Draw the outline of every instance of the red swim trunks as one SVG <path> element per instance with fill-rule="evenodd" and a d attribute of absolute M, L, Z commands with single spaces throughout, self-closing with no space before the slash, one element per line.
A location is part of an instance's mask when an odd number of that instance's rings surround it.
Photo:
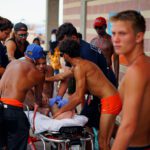
<path fill-rule="evenodd" d="M 104 98 L 101 99 L 101 113 L 104 114 L 111 114 L 118 115 L 120 112 L 122 108 L 122 103 L 119 93 L 115 93 L 117 94 Z"/>
<path fill-rule="evenodd" d="M 13 106 L 19 107 L 23 107 L 23 102 L 22 104 L 19 100 L 8 98 L 0 98 L 0 101 L 4 103 L 5 104 L 7 104 Z"/>

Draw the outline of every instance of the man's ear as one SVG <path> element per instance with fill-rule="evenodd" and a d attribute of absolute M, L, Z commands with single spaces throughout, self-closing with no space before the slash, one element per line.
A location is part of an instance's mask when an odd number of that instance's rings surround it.
<path fill-rule="evenodd" d="M 136 42 L 139 43 L 143 41 L 144 37 L 144 33 L 142 32 L 138 32 L 136 36 Z"/>
<path fill-rule="evenodd" d="M 77 40 L 78 39 L 76 35 L 72 35 L 72 39 L 75 40 Z"/>
<path fill-rule="evenodd" d="M 65 53 L 64 54 L 63 56 L 65 60 L 69 61 L 70 59 L 69 55 Z"/>
<path fill-rule="evenodd" d="M 64 53 L 63 56 L 65 60 L 68 56 L 68 55 Z"/>

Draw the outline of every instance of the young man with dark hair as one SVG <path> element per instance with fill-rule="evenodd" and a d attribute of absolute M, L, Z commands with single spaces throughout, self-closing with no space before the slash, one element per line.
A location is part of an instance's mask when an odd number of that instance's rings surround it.
<path fill-rule="evenodd" d="M 12 22 L 9 20 L 5 18 L 1 17 L 0 18 L 0 79 L 3 73 L 4 73 L 5 69 L 9 62 L 7 54 L 6 48 L 1 42 L 1 41 L 4 42 L 9 36 L 12 30 L 13 26 Z"/>
<path fill-rule="evenodd" d="M 112 133 L 115 121 L 116 115 L 118 115 L 121 110 L 121 103 L 122 103 L 118 93 L 116 89 L 108 80 L 102 72 L 97 65 L 90 61 L 81 58 L 80 55 L 80 46 L 78 42 L 74 40 L 69 39 L 65 39 L 60 45 L 60 50 L 65 60 L 71 64 L 71 68 L 70 72 L 66 73 L 59 74 L 53 77 L 48 78 L 45 80 L 53 81 L 61 79 L 61 80 L 69 76 L 74 76 L 76 83 L 76 89 L 74 93 L 69 97 L 69 103 L 64 106 L 54 115 L 55 117 L 67 111 L 71 111 L 71 110 L 76 108 L 76 106 L 84 102 L 84 96 L 86 92 L 88 92 L 98 97 L 101 102 L 101 114 L 99 126 L 99 142 L 101 149 L 108 150 L 110 150 L 110 140 Z"/>
<path fill-rule="evenodd" d="M 134 10 L 123 11 L 118 13 L 111 18 L 112 24 L 112 40 L 116 53 L 124 55 L 128 63 L 128 67 L 123 79 L 119 87 L 119 91 L 123 102 L 123 109 L 121 123 L 117 133 L 117 135 L 113 145 L 112 150 L 150 150 L 150 116 L 149 118 L 150 110 L 150 72 L 148 68 L 150 68 L 150 58 L 144 54 L 144 34 L 146 29 L 146 25 L 145 20 L 141 13 Z"/>
<path fill-rule="evenodd" d="M 85 41 L 81 39 L 79 39 L 76 28 L 70 23 L 64 23 L 58 28 L 56 36 L 59 43 L 60 44 L 63 40 L 68 39 L 72 39 L 78 42 L 80 46 L 80 56 L 84 59 L 89 60 L 95 63 L 103 72 L 107 77 L 107 65 L 106 60 L 103 55 L 103 54 L 100 53 L 97 48 L 94 47 Z M 81 113 L 82 115 L 86 115 L 89 119 L 88 124 L 90 127 L 96 127 L 98 130 L 99 126 L 99 120 L 100 114 L 99 105 L 99 100 L 97 97 L 93 96 L 94 101 L 92 100 L 90 104 L 86 103 L 88 102 L 86 101 Z M 56 97 L 56 101 L 62 97 L 66 91 L 67 87 L 68 89 L 68 94 L 70 95 L 74 93 L 75 91 L 75 82 L 74 78 L 70 78 L 69 81 L 66 79 L 62 81 L 58 92 L 58 96 Z M 66 63 L 67 66 L 69 66 L 69 63 Z M 91 97 L 90 93 L 88 97 Z M 93 118 L 93 115 L 95 115 L 95 118 Z"/>

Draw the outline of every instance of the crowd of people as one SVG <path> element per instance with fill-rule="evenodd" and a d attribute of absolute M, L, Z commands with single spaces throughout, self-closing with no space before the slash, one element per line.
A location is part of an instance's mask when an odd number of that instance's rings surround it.
<path fill-rule="evenodd" d="M 146 23 L 144 18 L 141 13 L 134 10 L 126 10 L 118 13 L 110 18 L 112 25 L 112 35 L 106 33 L 107 23 L 105 18 L 99 17 L 94 20 L 93 26 L 96 31 L 98 36 L 92 39 L 90 43 L 82 39 L 82 34 L 78 33 L 75 26 L 71 22 L 64 23 L 56 29 L 52 30 L 52 38 L 50 42 L 50 63 L 55 56 L 62 58 L 65 63 L 64 70 L 60 72 L 60 68 L 55 68 L 54 65 L 47 63 L 46 54 L 40 44 L 40 39 L 36 37 L 31 45 L 27 40 L 28 34 L 28 28 L 26 24 L 20 22 L 14 25 L 11 21 L 6 18 L 0 17 L 0 149 L 17 150 L 26 150 L 30 127 L 29 122 L 24 112 L 24 105 L 28 105 L 30 109 L 34 111 L 33 124 L 33 131 L 35 127 L 34 121 L 36 116 L 36 112 L 38 111 L 48 116 L 51 111 L 54 119 L 70 118 L 76 113 L 87 116 L 88 120 L 87 125 L 94 134 L 95 138 L 94 143 L 94 150 L 150 150 L 150 101 L 148 100 L 150 96 L 150 73 L 148 69 L 150 66 L 150 58 L 144 54 L 144 34 L 146 30 Z M 127 70 L 121 82 L 119 81 L 119 55 L 124 55 L 128 63 Z M 116 118 L 121 113 L 121 121 L 119 126 L 113 144 L 111 140 Z M 54 82 L 59 82 L 59 90 L 55 91 L 58 95 L 53 97 L 54 87 Z M 81 110 L 79 113 L 76 108 L 81 103 Z M 68 99 L 63 97 L 67 93 Z"/>

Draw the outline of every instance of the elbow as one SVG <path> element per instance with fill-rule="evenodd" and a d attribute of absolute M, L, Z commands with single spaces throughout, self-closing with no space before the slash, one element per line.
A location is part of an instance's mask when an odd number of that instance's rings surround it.
<path fill-rule="evenodd" d="M 132 122 L 130 123 L 123 124 L 121 125 L 123 130 L 124 131 L 131 136 L 135 133 L 137 125 L 136 123 Z"/>

